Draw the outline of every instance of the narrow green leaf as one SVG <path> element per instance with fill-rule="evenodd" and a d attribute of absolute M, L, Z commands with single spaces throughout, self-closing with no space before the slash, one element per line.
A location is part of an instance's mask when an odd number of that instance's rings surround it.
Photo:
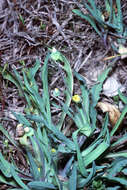
<path fill-rule="evenodd" d="M 126 134 L 120 138 L 115 142 L 111 145 L 111 148 L 114 148 L 126 143 L 127 138 L 127 134 Z"/>
<path fill-rule="evenodd" d="M 112 158 L 125 157 L 127 160 L 127 152 L 123 151 L 119 151 L 121 152 L 114 153 L 110 153 L 105 156 L 107 158 Z"/>
<path fill-rule="evenodd" d="M 37 72 L 41 64 L 39 60 L 37 58 L 34 66 L 35 67 L 30 68 L 28 75 L 29 75 L 29 79 L 34 79 Z"/>
<path fill-rule="evenodd" d="M 85 166 L 89 165 L 91 163 L 97 159 L 104 151 L 108 149 L 109 146 L 110 145 L 105 142 L 102 142 L 98 147 L 86 156 L 84 160 L 85 162 Z"/>
<path fill-rule="evenodd" d="M 75 150 L 75 146 L 73 142 L 64 135 L 63 134 L 63 133 L 59 131 L 57 127 L 52 124 L 53 125 L 49 125 L 46 120 L 43 120 L 45 119 L 41 116 L 35 115 L 26 115 L 26 118 L 30 119 L 34 121 L 38 122 L 42 123 L 41 122 L 55 135 L 58 139 L 63 141 L 70 149 Z"/>
<path fill-rule="evenodd" d="M 122 14 L 121 1 L 120 0 L 116 0 L 117 10 L 118 11 L 117 16 L 117 23 L 119 27 L 119 30 L 121 31 L 119 31 L 122 36 L 123 32 L 123 21 Z"/>
<path fill-rule="evenodd" d="M 117 175 L 117 174 L 121 172 L 124 167 L 127 167 L 127 159 L 123 157 L 120 158 L 120 156 L 118 159 L 114 160 L 114 161 L 111 165 L 109 171 L 107 171 L 108 173 L 108 177 L 112 177 Z"/>
<path fill-rule="evenodd" d="M 0 124 L 0 130 L 8 139 L 14 146 L 18 148 L 17 144 L 16 143 L 10 136 L 7 130 L 5 130 L 3 126 Z"/>
<path fill-rule="evenodd" d="M 94 20 L 93 19 L 90 15 L 86 15 L 81 12 L 80 10 L 74 9 L 71 11 L 73 12 L 82 18 L 89 22 L 94 29 L 100 37 L 101 36 L 102 36 L 101 32 L 99 31 Z"/>
<path fill-rule="evenodd" d="M 19 122 L 20 123 L 25 125 L 26 126 L 31 127 L 31 125 L 29 121 L 21 114 L 18 114 L 12 111 L 13 114 Z"/>
<path fill-rule="evenodd" d="M 34 181 L 29 183 L 28 182 L 28 186 L 32 189 L 30 190 L 46 190 L 57 189 L 57 187 L 56 189 L 54 185 L 47 182 Z"/>
<path fill-rule="evenodd" d="M 3 72 L 3 69 L 0 65 L 0 73 L 2 74 L 3 78 L 13 83 L 18 89 L 21 96 L 23 96 L 23 92 L 19 81 L 17 80 L 16 76 L 15 76 L 10 72 L 7 70 Z M 21 81 L 21 80 L 20 79 L 20 81 Z"/>
<path fill-rule="evenodd" d="M 50 54 L 48 54 L 45 59 L 43 68 L 42 72 L 42 76 L 43 90 L 43 99 L 47 114 L 48 119 L 47 117 L 47 119 L 50 125 L 51 123 L 51 117 L 50 102 L 48 88 L 49 84 L 48 86 L 48 61 L 50 57 Z"/>
<path fill-rule="evenodd" d="M 103 82 L 104 82 L 108 74 L 111 69 L 112 68 L 109 68 L 104 71 L 103 72 L 98 78 L 98 82 L 97 80 L 98 83 L 96 84 L 91 88 L 90 92 L 92 96 L 91 99 L 92 97 L 92 103 L 93 107 L 95 107 L 100 97 L 100 93 L 102 89 Z"/>
<path fill-rule="evenodd" d="M 104 140 L 100 139 L 96 141 L 93 142 L 95 143 L 92 143 L 89 147 L 82 151 L 82 157 L 84 157 L 84 160 L 86 155 L 87 155 L 95 149 L 98 145 L 102 143 L 102 141 Z"/>
<path fill-rule="evenodd" d="M 102 135 L 104 135 L 103 139 L 104 138 L 103 142 L 100 143 L 94 150 L 87 154 L 84 158 L 85 162 L 85 166 L 89 165 L 91 163 L 97 159 L 101 155 L 105 152 L 104 151 L 108 149 L 110 145 L 110 139 L 108 129 L 107 127 L 108 123 L 108 115 L 106 115 L 106 116 L 103 129 Z M 103 133 L 107 132 L 106 133 L 106 134 Z"/>
<path fill-rule="evenodd" d="M 83 160 L 80 150 L 79 146 L 77 142 L 77 135 L 79 130 L 75 131 L 72 135 L 73 141 L 74 141 L 77 153 L 77 156 L 79 169 L 81 173 L 84 177 L 87 176 L 87 172 L 85 168 L 85 164 L 86 166 L 85 162 L 87 161 Z"/>
<path fill-rule="evenodd" d="M 69 160 L 61 173 L 61 175 L 64 179 L 65 178 L 68 176 L 68 172 L 69 173 L 72 166 L 72 163 L 74 159 L 74 156 L 72 156 Z"/>
<path fill-rule="evenodd" d="M 73 190 L 71 189 L 76 190 L 77 188 L 77 171 L 76 164 L 73 165 L 72 173 L 69 180 L 69 190 Z"/>
<path fill-rule="evenodd" d="M 119 89 L 118 92 L 120 98 L 124 104 L 127 104 L 127 96 L 124 96 Z"/>
<path fill-rule="evenodd" d="M 68 108 L 70 105 L 73 92 L 73 76 L 71 66 L 69 62 L 66 58 L 66 57 L 61 54 L 60 52 L 55 49 L 55 50 L 53 49 L 51 54 L 51 58 L 55 61 L 60 61 L 64 63 L 64 66 L 61 65 L 61 63 L 59 63 L 62 68 L 66 73 L 66 77 L 64 79 L 65 86 L 66 88 L 66 93 L 65 91 L 66 98 L 65 103 Z M 62 112 L 62 113 L 59 123 L 58 122 L 57 127 L 60 131 L 61 129 L 66 116 L 66 112 Z"/>
<path fill-rule="evenodd" d="M 12 165 L 11 167 L 11 173 L 14 179 L 16 180 L 17 184 L 20 184 L 18 185 L 24 189 L 22 190 L 30 190 L 23 182 L 18 175 Z"/>
<path fill-rule="evenodd" d="M 116 186 L 114 187 L 107 187 L 107 190 L 120 190 L 121 186 Z"/>
<path fill-rule="evenodd" d="M 93 162 L 91 170 L 90 168 L 90 173 L 87 178 L 83 178 L 78 180 L 78 186 L 77 184 L 78 188 L 83 188 L 93 179 L 91 178 L 95 175 L 97 168 L 96 170 L 96 166 L 94 162 Z"/>
<path fill-rule="evenodd" d="M 0 169 L 4 176 L 8 178 L 9 178 L 13 175 L 11 175 L 10 167 L 10 163 L 8 161 L 7 162 L 0 151 Z"/>
<path fill-rule="evenodd" d="M 127 180 L 123 178 L 117 177 L 104 177 L 106 178 L 112 182 L 116 182 L 120 183 L 120 184 L 125 186 L 126 188 L 127 186 Z"/>
<path fill-rule="evenodd" d="M 113 136 L 115 132 L 116 132 L 124 117 L 127 112 L 127 105 L 126 105 L 123 110 L 120 116 L 120 117 L 115 125 L 112 130 L 110 134 L 112 136 Z"/>
<path fill-rule="evenodd" d="M 39 172 L 38 167 L 33 158 L 32 154 L 28 151 L 27 150 L 28 161 L 29 159 L 31 173 L 34 180 L 40 180 L 40 176 L 41 177 Z"/>
<path fill-rule="evenodd" d="M 89 98 L 89 93 L 87 89 L 86 90 L 85 86 L 81 85 L 82 95 L 82 106 L 85 113 L 85 115 L 86 119 L 90 126 L 90 122 L 89 111 L 90 113 L 89 106 L 90 105 Z"/>
<path fill-rule="evenodd" d="M 3 176 L 4 175 L 0 174 L 0 183 L 6 184 L 12 186 L 12 187 L 16 187 L 17 185 L 17 183 L 12 179 L 7 180 L 9 179 L 8 178 Z"/>

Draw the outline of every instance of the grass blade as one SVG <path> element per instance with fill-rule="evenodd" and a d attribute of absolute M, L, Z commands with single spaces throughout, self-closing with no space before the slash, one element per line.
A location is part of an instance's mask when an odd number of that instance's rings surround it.
<path fill-rule="evenodd" d="M 99 31 L 94 20 L 93 19 L 90 15 L 86 15 L 81 12 L 81 11 L 77 9 L 73 9 L 72 12 L 73 12 L 82 18 L 89 22 L 94 29 L 101 38 L 102 35 L 100 31 Z"/>
<path fill-rule="evenodd" d="M 50 125 L 51 123 L 51 117 L 50 102 L 48 88 L 48 61 L 50 57 L 50 54 L 48 54 L 45 59 L 43 68 L 42 72 L 42 76 L 43 90 L 43 99 L 45 106 L 47 115 L 47 119 Z"/>
<path fill-rule="evenodd" d="M 77 186 L 77 171 L 76 164 L 73 165 L 72 173 L 69 180 L 69 190 L 73 190 L 71 189 L 75 190 L 78 188 L 76 188 Z"/>
<path fill-rule="evenodd" d="M 77 135 L 79 130 L 78 130 L 74 132 L 72 136 L 73 140 L 74 141 L 77 153 L 78 165 L 80 171 L 83 176 L 87 176 L 87 172 L 85 168 L 85 164 L 86 166 L 85 162 L 87 161 L 83 160 L 79 147 L 79 146 L 77 142 Z"/>
<path fill-rule="evenodd" d="M 127 104 L 127 97 L 122 94 L 120 90 L 118 90 L 118 93 L 120 98 L 124 104 Z"/>
<path fill-rule="evenodd" d="M 65 103 L 68 108 L 70 105 L 73 92 L 73 76 L 70 64 L 68 60 L 67 60 L 65 56 L 64 56 L 59 52 L 55 49 L 56 50 L 52 50 L 51 57 L 54 61 L 60 61 L 64 63 L 64 66 L 63 66 L 59 63 L 62 67 L 63 69 L 66 73 L 66 77 L 64 79 L 65 85 L 67 90 L 66 91 L 66 98 Z M 61 117 L 61 118 L 58 124 L 57 125 L 58 129 L 61 130 L 64 120 L 66 116 L 66 112 L 63 111 Z"/>
<path fill-rule="evenodd" d="M 10 136 L 8 133 L 8 131 L 4 129 L 4 128 L 0 123 L 0 130 L 8 139 L 14 146 L 18 148 L 17 144 L 16 143 Z"/>
<path fill-rule="evenodd" d="M 22 190 L 30 190 L 25 184 L 24 182 L 23 184 L 23 182 L 16 172 L 14 168 L 13 167 L 12 165 L 11 167 L 11 173 L 13 177 L 17 183 L 18 184 L 20 184 L 18 185 L 24 189 Z"/>
<path fill-rule="evenodd" d="M 126 105 L 123 110 L 120 116 L 120 117 L 112 130 L 110 134 L 112 137 L 117 130 L 119 126 L 124 118 L 125 114 L 126 116 L 127 110 L 127 105 Z"/>
<path fill-rule="evenodd" d="M 56 189 L 54 185 L 47 182 L 34 181 L 29 183 L 28 182 L 28 186 L 32 189 L 30 190 L 46 190 L 57 189 L 57 187 Z"/>

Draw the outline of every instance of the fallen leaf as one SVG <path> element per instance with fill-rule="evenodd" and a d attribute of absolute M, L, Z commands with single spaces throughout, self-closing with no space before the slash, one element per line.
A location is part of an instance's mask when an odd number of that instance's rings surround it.
<path fill-rule="evenodd" d="M 121 113 L 120 112 L 116 106 L 111 104 L 107 102 L 98 102 L 97 107 L 98 107 L 104 112 L 108 112 L 109 113 L 109 117 L 111 125 L 114 126 L 119 118 Z"/>
<path fill-rule="evenodd" d="M 120 43 L 118 52 L 120 53 L 121 57 L 121 59 L 123 59 L 127 57 L 127 48 L 125 47 L 121 44 Z"/>
<path fill-rule="evenodd" d="M 125 89 L 125 88 L 118 80 L 118 78 L 116 74 L 111 75 L 113 76 L 108 77 L 106 81 L 104 82 L 103 87 L 103 94 L 104 94 L 109 97 L 112 97 L 118 95 L 118 88 L 122 93 Z"/>

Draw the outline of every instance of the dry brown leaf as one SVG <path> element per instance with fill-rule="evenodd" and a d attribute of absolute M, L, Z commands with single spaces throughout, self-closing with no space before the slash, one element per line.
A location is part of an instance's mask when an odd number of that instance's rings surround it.
<path fill-rule="evenodd" d="M 119 118 L 121 113 L 120 112 L 116 106 L 111 104 L 107 102 L 98 102 L 97 107 L 98 107 L 104 112 L 108 112 L 109 113 L 109 117 L 111 125 L 114 126 Z"/>
<path fill-rule="evenodd" d="M 119 51 L 118 52 L 120 53 L 121 57 L 121 59 L 123 59 L 127 57 L 127 48 L 120 44 L 119 47 Z"/>

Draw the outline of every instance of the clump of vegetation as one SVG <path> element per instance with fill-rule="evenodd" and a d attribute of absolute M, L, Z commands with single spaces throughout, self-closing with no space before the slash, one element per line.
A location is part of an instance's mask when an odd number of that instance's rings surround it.
<path fill-rule="evenodd" d="M 127 111 L 127 105 L 124 109 L 114 128 L 109 133 L 108 124 L 108 114 L 106 114 L 101 129 L 96 132 L 98 128 L 97 123 L 97 113 L 96 106 L 99 100 L 103 83 L 107 76 L 111 68 L 107 68 L 98 78 L 97 83 L 89 90 L 83 77 L 75 71 L 74 75 L 78 80 L 80 84 L 81 96 L 77 95 L 72 96 L 73 94 L 73 76 L 70 65 L 66 58 L 61 53 L 56 50 L 54 50 L 46 56 L 44 66 L 40 68 L 40 62 L 37 60 L 33 68 L 25 69 L 23 71 L 23 78 L 19 75 L 17 71 L 14 71 L 14 78 L 9 79 L 16 84 L 20 92 L 25 98 L 27 102 L 27 106 L 24 114 L 12 112 L 19 122 L 18 128 L 19 136 L 19 143 L 25 151 L 27 160 L 29 167 L 29 172 L 24 172 L 20 171 L 14 162 L 8 162 L 0 152 L 0 168 L 1 172 L 0 176 L 1 182 L 10 185 L 12 189 L 16 189 L 19 187 L 26 190 L 33 189 L 76 189 L 82 189 L 85 187 L 96 189 L 104 189 L 108 188 L 106 181 L 113 181 L 118 187 L 127 186 L 127 180 L 125 180 L 127 163 L 126 156 L 127 158 L 126 152 L 116 152 L 114 148 L 124 142 L 127 136 L 126 134 L 114 143 L 111 143 L 111 139 L 118 128 Z M 64 80 L 66 87 L 65 95 L 66 97 L 66 102 L 58 101 L 58 104 L 50 101 L 50 95 L 48 87 L 48 61 L 56 61 L 66 73 Z M 63 134 L 61 126 L 62 126 L 66 115 L 68 115 L 73 120 L 74 124 L 77 129 L 72 133 L 72 138 L 68 138 Z M 56 126 L 52 121 L 51 104 L 52 104 L 60 108 L 62 112 L 60 120 Z M 40 77 L 42 82 L 43 90 L 40 95 L 38 87 L 35 77 L 36 73 L 40 69 L 41 73 Z M 1 125 L 0 129 L 3 133 L 11 142 L 14 146 L 18 146 L 15 141 L 11 139 L 9 135 Z M 127 104 L 127 99 L 120 92 L 120 96 L 124 103 Z M 75 103 L 75 109 L 70 108 L 71 98 Z M 58 164 L 63 162 L 64 163 L 62 169 Z M 112 162 L 108 163 L 110 159 Z M 57 95 L 59 99 L 59 93 Z"/>
<path fill-rule="evenodd" d="M 19 89 L 19 95 L 25 99 L 26 105 L 23 113 L 19 113 L 11 111 L 18 123 L 16 130 L 17 130 L 18 142 L 13 139 L 0 123 L 0 130 L 5 138 L 3 145 L 5 150 L 9 149 L 11 154 L 14 148 L 10 149 L 10 143 L 24 154 L 27 169 L 23 171 L 18 167 L 13 157 L 8 161 L 6 151 L 1 151 L 0 154 L 0 183 L 8 185 L 8 189 L 39 190 L 48 189 L 71 190 L 81 190 L 85 189 L 94 190 L 110 190 L 123 189 L 127 187 L 127 160 L 126 143 L 127 135 L 126 130 L 117 137 L 115 135 L 127 113 L 127 97 L 119 91 L 118 95 L 124 106 L 120 115 L 114 123 L 114 127 L 109 130 L 110 122 L 110 118 L 111 114 L 106 113 L 100 122 L 97 105 L 100 99 L 103 84 L 112 69 L 112 61 L 98 78 L 97 82 L 89 89 L 83 76 L 77 72 L 72 70 L 70 63 L 62 53 L 53 48 L 48 53 L 44 61 L 43 67 L 37 58 L 34 67 L 26 68 L 24 62 L 22 63 L 24 68 L 20 74 L 15 69 L 13 74 L 7 70 L 6 65 L 3 69 L 0 65 L 0 71 L 4 79 L 13 83 Z M 92 0 L 82 1 L 88 13 L 84 14 L 80 9 L 74 9 L 73 12 L 88 21 L 92 26 L 100 37 L 103 38 L 105 45 L 110 41 L 112 49 L 122 55 L 121 46 L 123 49 L 127 35 L 127 31 L 123 22 L 120 0 L 116 0 L 116 6 L 115 8 L 112 0 L 105 0 L 105 10 L 101 10 Z M 49 63 L 64 72 L 63 79 L 63 83 L 65 87 L 62 100 L 61 94 L 57 86 L 52 94 L 50 90 L 49 69 Z M 72 121 L 73 130 L 70 129 L 68 137 L 64 132 L 63 127 L 64 123 L 66 129 L 66 116 Z M 54 122 L 52 110 L 52 106 L 60 111 L 59 120 Z M 79 87 L 81 94 L 74 94 L 74 78 L 78 81 Z M 19 18 L 23 25 L 25 24 L 24 17 L 19 13 Z M 42 22 L 40 27 L 43 31 L 46 27 Z M 111 35 L 116 37 L 116 40 L 112 41 Z M 109 41 L 107 36 L 111 36 Z M 42 82 L 38 84 L 38 79 Z M 55 116 L 59 113 L 56 111 Z M 40 84 L 42 87 L 40 91 Z M 38 78 L 36 77 L 38 73 Z"/>
<path fill-rule="evenodd" d="M 104 41 L 105 45 L 110 42 L 111 46 L 112 46 L 113 50 L 118 52 L 122 45 L 124 46 L 126 42 L 127 32 L 126 26 L 124 25 L 123 20 L 122 12 L 121 7 L 121 2 L 120 0 L 116 0 L 116 3 L 115 3 L 111 0 L 112 1 L 106 0 L 105 3 L 105 10 L 102 10 L 102 8 L 98 7 L 97 6 L 95 2 L 96 1 L 89 0 L 86 3 L 86 0 L 83 0 L 82 3 L 86 9 L 87 9 L 88 13 L 84 14 L 82 10 L 76 9 L 73 10 L 73 12 L 82 18 L 88 21 L 97 33 Z M 112 41 L 111 37 L 112 36 L 116 37 L 116 40 L 113 39 Z M 106 38 L 109 36 L 110 36 L 110 40 Z"/>

